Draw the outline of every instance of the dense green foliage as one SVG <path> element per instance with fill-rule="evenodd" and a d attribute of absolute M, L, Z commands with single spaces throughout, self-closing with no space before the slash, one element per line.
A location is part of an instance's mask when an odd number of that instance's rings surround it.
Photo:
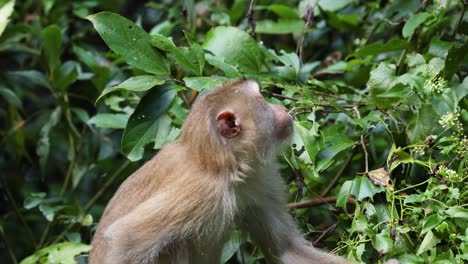
<path fill-rule="evenodd" d="M 375 263 L 395 257 L 403 263 L 466 263 L 468 259 L 468 139 L 466 135 L 468 79 L 468 19 L 465 13 L 468 3 L 460 0 L 417 1 L 413 0 L 367 1 L 347 0 L 255 1 L 250 11 L 248 0 L 217 1 L 33 0 L 0 0 L 0 200 L 0 258 L 2 263 L 74 263 L 74 255 L 80 263 L 85 263 L 91 237 L 105 205 L 121 182 L 166 143 L 177 138 L 191 103 L 196 96 L 226 81 L 242 77 L 258 79 L 268 100 L 286 106 L 294 117 L 295 133 L 291 146 L 280 157 L 284 179 L 289 185 L 291 210 L 307 237 L 317 246 L 356 261 Z M 223 261 L 233 263 L 261 263 L 262 256 L 252 243 L 234 232 L 223 253 Z"/>

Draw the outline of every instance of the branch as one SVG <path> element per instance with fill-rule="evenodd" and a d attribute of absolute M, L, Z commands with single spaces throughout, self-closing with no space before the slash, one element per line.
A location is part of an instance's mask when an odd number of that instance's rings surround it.
<path fill-rule="evenodd" d="M 337 199 L 338 198 L 334 196 L 332 197 L 327 197 L 323 198 L 319 196 L 316 197 L 309 200 L 298 202 L 288 204 L 288 208 L 291 210 L 299 209 L 302 208 L 306 208 L 318 205 L 334 203 Z M 347 203 L 353 205 L 357 204 L 354 198 L 348 197 Z"/>
<path fill-rule="evenodd" d="M 312 243 L 314 247 L 315 246 L 316 246 L 318 242 L 320 242 L 321 239 L 328 233 L 332 230 L 335 229 L 338 224 L 338 222 L 335 222 L 335 223 L 322 232 L 322 234 Z"/>
<path fill-rule="evenodd" d="M 303 29 L 299 34 L 298 41 L 296 49 L 296 52 L 299 56 L 300 63 L 302 66 L 303 62 L 303 48 L 304 36 L 306 29 L 311 27 L 312 23 L 313 8 L 315 7 L 315 3 L 313 7 L 312 7 L 308 4 L 306 7 L 305 12 L 305 16 L 304 14 L 303 18 L 305 22 Z"/>
<path fill-rule="evenodd" d="M 246 17 L 247 15 L 248 24 L 251 30 L 250 35 L 255 38 L 256 36 L 256 24 L 255 20 L 253 16 L 253 8 L 255 0 L 251 0 L 250 3 L 248 11 Z"/>
<path fill-rule="evenodd" d="M 369 171 L 369 167 L 368 152 L 365 143 L 364 139 L 364 135 L 362 133 L 360 137 L 360 142 L 364 152 L 365 158 L 365 174 L 367 175 Z M 357 119 L 361 119 L 361 116 L 357 107 L 356 105 L 353 109 L 355 111 Z"/>

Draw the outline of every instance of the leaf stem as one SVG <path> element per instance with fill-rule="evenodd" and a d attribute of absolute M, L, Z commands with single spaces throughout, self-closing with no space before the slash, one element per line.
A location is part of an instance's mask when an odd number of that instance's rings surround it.
<path fill-rule="evenodd" d="M 361 134 L 360 137 L 360 142 L 364 152 L 365 164 L 365 173 L 363 174 L 367 175 L 369 171 L 369 157 L 367 149 L 365 143 L 364 138 L 364 134 Z M 353 110 L 355 111 L 357 119 L 361 119 L 361 116 L 359 111 L 356 105 L 355 107 L 354 105 Z"/>

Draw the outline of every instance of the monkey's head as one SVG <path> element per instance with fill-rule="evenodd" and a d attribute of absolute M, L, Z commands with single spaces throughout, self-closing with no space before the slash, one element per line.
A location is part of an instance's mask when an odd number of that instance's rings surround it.
<path fill-rule="evenodd" d="M 261 96 L 259 84 L 255 81 L 241 79 L 221 86 L 198 98 L 192 107 L 191 111 L 182 129 L 181 141 L 191 146 L 193 151 L 198 153 L 204 163 L 209 162 L 220 162 L 226 158 L 238 158 L 255 162 L 258 158 L 265 159 L 271 158 L 281 144 L 291 136 L 293 130 L 292 119 L 284 107 L 269 103 Z M 223 161 L 223 165 L 233 161 Z"/>

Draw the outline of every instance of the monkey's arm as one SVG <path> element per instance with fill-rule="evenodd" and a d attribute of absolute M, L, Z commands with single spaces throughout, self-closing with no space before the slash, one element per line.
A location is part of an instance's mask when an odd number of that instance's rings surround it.
<path fill-rule="evenodd" d="M 251 209 L 252 214 L 247 223 L 246 227 L 252 238 L 261 248 L 264 253 L 268 263 L 293 263 L 297 264 L 318 263 L 350 264 L 350 262 L 343 258 L 323 252 L 313 247 L 309 242 L 305 240 L 296 228 L 293 218 L 285 210 L 281 210 L 281 206 L 277 207 L 275 203 L 268 206 L 270 207 L 254 208 Z"/>
<path fill-rule="evenodd" d="M 106 239 L 108 251 L 106 258 L 106 263 L 150 263 L 155 260 L 163 249 L 178 239 L 189 233 L 196 224 L 194 221 L 199 220 L 203 215 L 197 208 L 201 202 L 197 203 L 185 203 L 183 198 L 173 193 L 159 193 L 139 205 L 134 209 L 123 217 L 117 220 L 106 229 L 104 235 Z"/>

